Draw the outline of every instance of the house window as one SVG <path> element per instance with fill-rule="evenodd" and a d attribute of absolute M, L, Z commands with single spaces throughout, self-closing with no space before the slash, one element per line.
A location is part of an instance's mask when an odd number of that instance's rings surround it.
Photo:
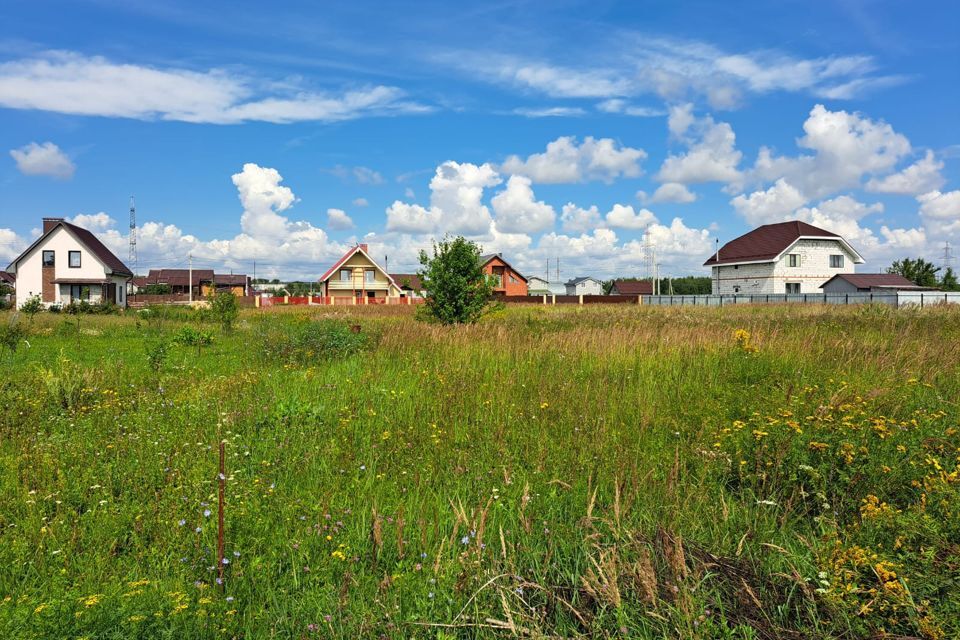
<path fill-rule="evenodd" d="M 81 268 L 81 251 L 68 251 L 68 264 L 69 268 Z"/>
<path fill-rule="evenodd" d="M 375 281 L 375 270 L 365 270 L 365 282 L 368 283 L 374 283 Z"/>
<path fill-rule="evenodd" d="M 80 300 L 89 301 L 90 297 L 90 287 L 85 285 L 71 285 L 71 301 L 75 301 Z"/>
<path fill-rule="evenodd" d="M 347 282 L 351 281 L 352 277 L 352 269 L 341 269 L 340 272 L 340 282 Z"/>
<path fill-rule="evenodd" d="M 44 250 L 42 253 L 42 267 L 51 267 L 55 266 L 55 252 L 52 250 Z"/>
<path fill-rule="evenodd" d="M 516 284 L 518 281 L 514 275 L 512 273 L 509 277 L 510 282 Z"/>
<path fill-rule="evenodd" d="M 842 268 L 844 265 L 844 255 L 830 255 L 830 268 Z"/>
<path fill-rule="evenodd" d="M 786 285 L 786 294 L 800 294 L 800 283 L 792 283 L 788 282 Z"/>
<path fill-rule="evenodd" d="M 799 254 L 788 254 L 788 267 L 800 267 L 800 258 Z"/>

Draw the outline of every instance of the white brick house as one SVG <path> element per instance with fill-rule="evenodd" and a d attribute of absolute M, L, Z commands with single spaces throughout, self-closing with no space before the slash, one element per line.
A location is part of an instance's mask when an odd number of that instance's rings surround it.
<path fill-rule="evenodd" d="M 133 275 L 127 267 L 89 231 L 58 218 L 43 218 L 43 234 L 11 263 L 7 270 L 16 275 L 16 307 L 20 307 L 31 298 L 38 297 L 45 306 L 82 301 L 97 303 L 105 299 L 121 306 L 126 306 L 126 285 Z"/>
<path fill-rule="evenodd" d="M 602 282 L 592 277 L 587 276 L 575 278 L 565 283 L 566 295 L 603 295 L 603 287 Z"/>
<path fill-rule="evenodd" d="M 800 221 L 792 221 L 762 226 L 726 244 L 703 264 L 710 267 L 714 294 L 781 294 L 822 293 L 821 286 L 837 274 L 854 273 L 854 265 L 865 262 L 859 253 L 839 235 Z"/>

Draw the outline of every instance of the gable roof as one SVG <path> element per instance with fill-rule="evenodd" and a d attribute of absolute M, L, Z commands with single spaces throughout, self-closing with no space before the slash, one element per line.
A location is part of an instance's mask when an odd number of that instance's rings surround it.
<path fill-rule="evenodd" d="M 418 274 L 390 274 L 390 277 L 397 283 L 400 288 L 406 290 L 419 291 L 423 288 Z"/>
<path fill-rule="evenodd" d="M 880 288 L 915 289 L 924 289 L 929 290 L 933 288 L 929 287 L 922 287 L 917 285 L 908 279 L 898 274 L 880 273 L 882 274 L 838 274 L 834 276 L 819 287 L 823 288 L 828 284 L 837 279 L 842 279 L 859 289 L 867 289 L 875 287 Z"/>
<path fill-rule="evenodd" d="M 653 281 L 615 280 L 611 292 L 615 289 L 620 295 L 653 295 Z"/>
<path fill-rule="evenodd" d="M 10 264 L 14 271 L 17 263 L 41 243 L 58 228 L 62 226 L 75 236 L 98 260 L 108 268 L 113 275 L 133 277 L 132 271 L 99 240 L 92 232 L 61 219 L 57 220 L 44 219 L 53 222 L 45 232 L 14 260 Z"/>
<path fill-rule="evenodd" d="M 775 260 L 800 239 L 807 238 L 836 239 L 854 256 L 854 263 L 862 263 L 863 259 L 842 237 L 834 233 L 798 220 L 785 222 L 763 225 L 727 243 L 720 248 L 718 254 L 712 254 L 703 266 L 756 262 L 769 262 Z"/>
<path fill-rule="evenodd" d="M 366 257 L 376 269 L 385 275 L 389 283 L 399 288 L 393 277 L 384 270 L 368 253 L 368 245 L 364 244 L 358 244 L 350 249 L 332 266 L 319 278 L 318 282 L 322 283 L 328 280 L 337 270 L 343 264 L 354 255 L 359 253 Z"/>
<path fill-rule="evenodd" d="M 480 256 L 480 261 L 481 267 L 486 266 L 491 260 L 498 259 L 501 261 L 508 267 L 521 279 L 525 282 L 528 282 L 527 278 L 524 276 L 508 262 L 503 258 L 502 253 L 495 253 L 491 254 L 485 254 Z"/>
<path fill-rule="evenodd" d="M 565 284 L 570 285 L 576 285 L 586 281 L 593 281 L 598 283 L 602 282 L 595 278 L 588 276 L 584 277 L 578 277 L 570 280 Z"/>
<path fill-rule="evenodd" d="M 0 283 L 11 285 L 11 286 L 15 284 L 16 279 L 15 275 L 6 271 L 0 270 Z"/>

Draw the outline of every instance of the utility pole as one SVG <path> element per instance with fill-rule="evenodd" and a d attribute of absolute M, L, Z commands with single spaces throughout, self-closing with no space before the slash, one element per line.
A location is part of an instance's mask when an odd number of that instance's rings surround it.
<path fill-rule="evenodd" d="M 128 261 L 134 273 L 137 274 L 137 264 L 138 260 L 137 249 L 137 230 L 136 225 L 135 202 L 134 197 L 130 196 L 129 219 L 129 238 Z"/>
<path fill-rule="evenodd" d="M 188 284 L 189 298 L 189 302 L 192 303 L 193 299 L 192 268 L 192 254 L 188 254 Z"/>
<path fill-rule="evenodd" d="M 719 238 L 715 238 L 716 253 L 715 254 L 715 268 L 717 273 L 716 286 L 716 292 L 719 296 L 720 292 L 720 276 L 719 253 Z"/>

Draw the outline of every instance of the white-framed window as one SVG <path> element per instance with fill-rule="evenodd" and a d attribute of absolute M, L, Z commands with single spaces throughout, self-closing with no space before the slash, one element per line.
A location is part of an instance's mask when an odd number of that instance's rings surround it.
<path fill-rule="evenodd" d="M 844 255 L 830 255 L 830 268 L 842 268 L 844 265 Z"/>
<path fill-rule="evenodd" d="M 352 278 L 352 269 L 340 269 L 340 282 L 350 282 Z"/>
<path fill-rule="evenodd" d="M 800 254 L 788 254 L 788 267 L 800 267 Z"/>
<path fill-rule="evenodd" d="M 367 269 L 369 270 L 365 270 L 365 283 L 375 283 L 375 270 L 371 269 Z"/>
<path fill-rule="evenodd" d="M 786 285 L 786 294 L 801 294 L 800 286 L 801 287 L 800 283 L 795 283 L 788 282 Z"/>

